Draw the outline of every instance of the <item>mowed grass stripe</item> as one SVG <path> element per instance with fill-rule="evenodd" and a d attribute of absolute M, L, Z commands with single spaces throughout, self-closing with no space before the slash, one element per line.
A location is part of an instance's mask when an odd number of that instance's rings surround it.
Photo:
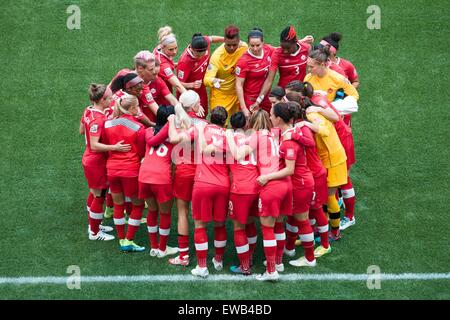
<path fill-rule="evenodd" d="M 432 280 L 450 280 L 450 272 L 448 273 L 414 273 L 392 274 L 384 274 L 382 273 L 378 275 L 341 273 L 321 274 L 286 274 L 280 276 L 280 281 L 365 281 L 369 280 L 392 281 L 396 281 L 419 280 L 423 281 Z M 246 277 L 233 275 L 212 275 L 205 279 L 200 279 L 196 277 L 188 275 L 141 275 L 137 276 L 80 276 L 80 283 L 99 283 L 146 282 L 180 282 L 203 281 L 217 282 L 236 281 L 255 281 L 254 277 L 250 276 Z M 13 284 L 18 285 L 27 284 L 66 284 L 74 278 L 70 277 L 6 277 L 0 278 L 0 285 Z"/>

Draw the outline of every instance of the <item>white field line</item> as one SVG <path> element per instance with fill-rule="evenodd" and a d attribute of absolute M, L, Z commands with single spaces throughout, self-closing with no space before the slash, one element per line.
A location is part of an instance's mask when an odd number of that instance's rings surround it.
<path fill-rule="evenodd" d="M 329 274 L 280 274 L 280 282 L 291 281 L 365 281 L 369 280 L 392 281 L 399 281 L 418 280 L 422 281 L 450 279 L 450 273 L 418 273 L 386 274 L 344 274 L 333 273 Z M 210 275 L 207 279 L 202 279 L 189 275 L 141 275 L 137 276 L 80 276 L 80 283 L 118 283 L 141 282 L 188 282 L 197 281 L 220 282 L 228 282 L 255 281 L 254 276 L 226 275 Z M 66 277 L 0 277 L 0 285 L 4 285 L 11 284 L 15 285 L 52 284 L 64 284 L 74 279 L 73 274 Z"/>

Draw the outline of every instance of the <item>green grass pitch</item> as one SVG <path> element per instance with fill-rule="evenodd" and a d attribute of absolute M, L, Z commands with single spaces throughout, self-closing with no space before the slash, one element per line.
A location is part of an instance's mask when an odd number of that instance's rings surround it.
<path fill-rule="evenodd" d="M 354 117 L 353 126 L 358 162 L 352 172 L 357 198 L 356 214 L 357 224 L 346 231 L 332 254 L 320 259 L 314 270 L 297 270 L 285 263 L 287 273 L 317 274 L 342 273 L 365 274 L 369 265 L 378 265 L 383 273 L 450 273 L 450 225 L 448 203 L 450 196 L 449 100 L 446 88 L 449 82 L 450 53 L 448 49 L 449 1 L 415 1 L 410 4 L 398 0 L 354 1 L 280 1 L 257 0 L 250 2 L 236 0 L 224 1 L 71 1 L 67 0 L 21 1 L 3 0 L 0 5 L 0 53 L 2 82 L 0 116 L 2 136 L 0 143 L 1 256 L 0 277 L 30 277 L 65 276 L 68 265 L 79 265 L 82 275 L 190 275 L 190 267 L 185 270 L 168 265 L 167 259 L 150 258 L 148 252 L 139 254 L 120 254 L 117 241 L 104 243 L 88 241 L 86 233 L 85 199 L 87 190 L 81 165 L 84 138 L 77 133 L 82 109 L 88 104 L 87 87 L 92 82 L 107 83 L 119 68 L 130 67 L 135 52 L 155 47 L 157 28 L 169 24 L 177 35 L 180 55 L 194 32 L 222 36 L 224 26 L 233 23 L 240 27 L 244 36 L 255 25 L 265 30 L 267 43 L 278 45 L 280 31 L 291 22 L 301 35 L 312 34 L 317 40 L 333 31 L 343 32 L 340 55 L 354 62 L 360 76 L 360 110 Z M 0 284 L 1 299 L 342 299 L 450 299 L 450 283 L 449 279 L 428 281 L 383 281 L 380 290 L 369 290 L 364 282 L 329 281 L 323 282 L 306 281 L 270 283 L 241 282 L 119 283 L 81 284 L 81 290 L 69 290 L 65 285 L 43 284 L 30 285 Z M 66 9 L 73 3 L 81 8 L 81 30 L 68 30 Z M 381 8 L 381 30 L 368 30 L 366 23 L 368 18 L 367 7 L 374 4 Z M 229 274 L 228 267 L 237 260 L 229 227 L 229 241 L 223 274 Z M 144 227 L 137 233 L 137 242 L 148 246 L 146 231 Z M 176 245 L 176 227 L 173 223 L 169 244 Z M 263 271 L 259 253 L 257 271 Z"/>

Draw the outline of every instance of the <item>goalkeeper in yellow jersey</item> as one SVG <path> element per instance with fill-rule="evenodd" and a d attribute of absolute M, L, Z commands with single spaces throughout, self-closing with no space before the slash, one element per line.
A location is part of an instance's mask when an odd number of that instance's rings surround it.
<path fill-rule="evenodd" d="M 207 71 L 204 78 L 204 85 L 211 88 L 210 95 L 210 109 L 212 110 L 218 106 L 222 106 L 228 111 L 228 118 L 240 109 L 238 99 L 235 88 L 235 80 L 236 82 L 235 71 L 236 65 L 240 57 L 245 53 L 248 48 L 246 43 L 240 41 L 239 28 L 232 25 L 225 28 L 224 44 L 217 48 L 212 55 L 210 61 Z"/>

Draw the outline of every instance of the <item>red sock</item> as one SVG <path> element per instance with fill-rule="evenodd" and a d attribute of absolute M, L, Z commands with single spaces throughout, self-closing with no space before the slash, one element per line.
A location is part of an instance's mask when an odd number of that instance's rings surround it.
<path fill-rule="evenodd" d="M 277 243 L 276 258 L 276 264 L 282 264 L 282 260 L 284 251 L 284 249 L 286 242 L 286 236 L 284 228 L 284 222 L 276 222 L 274 228 L 274 232 Z"/>
<path fill-rule="evenodd" d="M 90 192 L 89 192 L 86 202 L 87 210 L 89 213 L 91 205 L 93 200 L 94 200 L 94 194 Z"/>
<path fill-rule="evenodd" d="M 90 227 L 93 234 L 96 235 L 99 231 L 99 227 L 102 221 L 103 217 L 103 205 L 105 198 L 103 197 L 95 197 L 92 202 L 90 208 Z"/>
<path fill-rule="evenodd" d="M 328 248 L 329 247 L 329 243 L 328 230 L 329 230 L 328 221 L 323 211 L 322 207 L 315 209 L 310 207 L 310 211 L 314 216 L 317 222 L 318 228 L 317 227 L 321 240 L 321 244 L 324 248 Z"/>
<path fill-rule="evenodd" d="M 277 246 L 277 242 L 275 238 L 274 229 L 273 227 L 269 227 L 267 226 L 261 225 L 262 232 L 264 245 L 264 251 L 266 259 L 267 264 L 266 268 L 267 272 L 271 273 L 275 272 L 276 256 Z"/>
<path fill-rule="evenodd" d="M 171 218 L 171 214 L 169 213 L 165 213 L 161 212 L 160 217 L 159 233 L 160 237 L 159 248 L 161 251 L 165 251 L 167 245 L 168 239 L 170 232 Z"/>
<path fill-rule="evenodd" d="M 125 203 L 125 209 L 126 213 L 130 216 L 132 212 L 132 203 L 127 201 Z"/>
<path fill-rule="evenodd" d="M 206 231 L 206 228 L 196 228 L 194 232 L 194 243 L 195 243 L 197 259 L 199 267 L 207 267 L 206 263 L 208 251 L 208 239 Z"/>
<path fill-rule="evenodd" d="M 235 245 L 240 263 L 241 266 L 243 270 L 249 270 L 250 266 L 249 253 L 249 248 L 248 241 L 246 233 L 244 229 L 239 229 L 234 231 L 234 239 Z"/>
<path fill-rule="evenodd" d="M 106 206 L 111 208 L 112 206 L 113 208 L 113 201 L 112 196 L 110 192 L 108 192 L 106 196 Z"/>
<path fill-rule="evenodd" d="M 150 211 L 149 209 L 147 217 L 147 224 L 149 240 L 150 245 L 152 249 L 157 249 L 159 248 L 158 237 L 158 222 L 157 220 L 158 216 L 158 212 L 156 211 Z"/>
<path fill-rule="evenodd" d="M 351 220 L 353 219 L 354 215 L 355 201 L 356 203 L 355 192 L 349 175 L 348 178 L 348 183 L 345 185 L 341 187 L 341 189 L 345 206 L 345 216 Z"/>
<path fill-rule="evenodd" d="M 143 203 L 142 205 L 132 205 L 132 210 L 130 216 L 128 220 L 128 228 L 126 238 L 129 240 L 133 240 L 135 235 L 135 234 L 139 228 L 141 223 L 141 220 L 144 208 L 144 207 Z"/>
<path fill-rule="evenodd" d="M 285 246 L 287 250 L 291 250 L 295 249 L 295 241 L 297 240 L 298 234 L 298 229 L 297 224 L 293 216 L 288 216 L 286 224 L 286 244 Z"/>
<path fill-rule="evenodd" d="M 256 227 L 254 222 L 250 222 L 252 223 L 246 224 L 245 230 L 247 238 L 249 245 L 249 255 L 250 265 L 253 265 L 253 254 L 256 246 L 257 240 L 257 232 Z"/>
<path fill-rule="evenodd" d="M 183 260 L 185 256 L 189 256 L 189 236 L 187 235 L 179 235 L 178 238 L 178 243 L 180 255 L 181 260 L 182 258 Z"/>
<path fill-rule="evenodd" d="M 125 237 L 125 228 L 124 209 L 124 205 L 119 205 L 114 203 L 114 212 L 113 216 L 114 220 L 114 223 L 116 227 L 117 233 L 119 239 L 124 239 Z"/>
<path fill-rule="evenodd" d="M 215 256 L 215 260 L 219 262 L 222 261 L 226 245 L 227 236 L 226 232 L 226 228 L 225 225 L 223 226 L 214 228 L 214 236 Z"/>
<path fill-rule="evenodd" d="M 314 238 L 313 231 L 309 222 L 309 220 L 303 220 L 301 221 L 297 221 L 299 230 L 300 237 L 304 250 L 305 256 L 308 261 L 312 261 L 315 259 L 314 256 Z"/>

